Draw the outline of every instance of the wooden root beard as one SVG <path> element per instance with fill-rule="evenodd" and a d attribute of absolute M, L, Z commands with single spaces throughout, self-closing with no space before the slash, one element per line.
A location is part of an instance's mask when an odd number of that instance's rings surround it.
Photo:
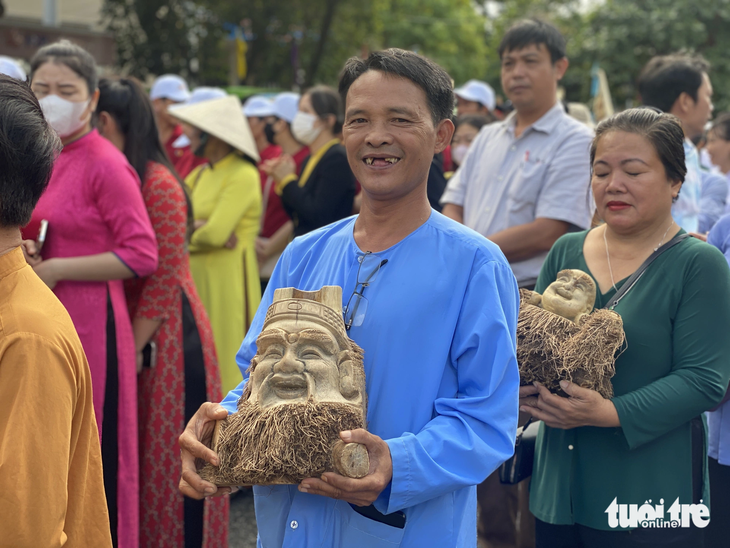
<path fill-rule="evenodd" d="M 238 411 L 220 423 L 213 449 L 219 456 L 220 466 L 205 465 L 200 472 L 202 478 L 219 486 L 295 484 L 307 478 L 320 476 L 327 471 L 346 471 L 333 463 L 333 453 L 336 447 L 339 455 L 344 452 L 339 436 L 340 431 L 365 428 L 362 407 L 340 403 L 317 403 L 311 400 L 305 403 L 282 404 L 264 409 L 248 400 L 240 402 Z M 362 459 L 362 449 L 355 452 L 355 458 Z M 351 450 L 345 452 L 350 456 Z"/>

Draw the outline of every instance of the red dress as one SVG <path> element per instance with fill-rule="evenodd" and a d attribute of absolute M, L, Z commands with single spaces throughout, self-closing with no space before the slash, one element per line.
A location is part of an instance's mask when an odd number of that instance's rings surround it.
<path fill-rule="evenodd" d="M 264 197 L 265 208 L 260 236 L 264 238 L 271 238 L 290 218 L 283 205 L 279 196 L 275 191 L 275 184 L 267 179 L 269 176 L 260 170 L 262 189 Z M 305 146 L 292 156 L 296 165 L 296 174 L 301 174 L 303 161 L 309 156 L 309 148 Z M 262 158 L 261 163 L 266 159 L 277 157 L 282 153 L 280 147 L 275 148 L 271 146 L 260 153 Z M 263 158 L 266 153 L 267 157 Z"/>
<path fill-rule="evenodd" d="M 186 395 L 194 387 L 186 386 L 186 370 L 190 364 L 186 362 L 188 341 L 183 339 L 184 309 L 191 310 L 199 338 L 204 369 L 205 400 L 217 402 L 223 399 L 213 337 L 208 318 L 196 291 L 189 267 L 189 259 L 185 243 L 187 207 L 181 185 L 163 165 L 149 162 L 142 190 L 143 197 L 159 244 L 159 268 L 150 277 L 128 280 L 125 285 L 131 317 L 142 317 L 163 322 L 154 338 L 158 349 L 157 359 L 152 368 L 145 368 L 140 375 L 138 384 L 140 471 L 140 547 L 175 548 L 185 546 L 184 497 L 179 493 L 180 461 L 177 440 L 186 425 Z M 228 497 L 216 497 L 205 500 L 202 522 L 204 548 L 220 548 L 228 545 Z"/>

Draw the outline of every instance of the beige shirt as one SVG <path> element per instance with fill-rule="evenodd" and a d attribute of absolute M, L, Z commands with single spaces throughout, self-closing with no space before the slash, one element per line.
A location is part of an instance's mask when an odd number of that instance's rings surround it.
<path fill-rule="evenodd" d="M 111 547 L 109 520 L 104 491 L 99 437 L 94 415 L 90 371 L 80 341 L 68 314 L 56 297 L 27 264 L 20 247 L 0 256 L 0 548 Z"/>

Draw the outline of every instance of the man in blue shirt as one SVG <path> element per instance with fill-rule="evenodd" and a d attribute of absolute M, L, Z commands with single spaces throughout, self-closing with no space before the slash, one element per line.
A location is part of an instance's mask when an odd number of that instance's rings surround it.
<path fill-rule="evenodd" d="M 341 433 L 342 441 L 366 444 L 372 465 L 366 478 L 352 480 L 330 472 L 294 485 L 254 487 L 260 547 L 344 546 L 349 547 L 476 547 L 476 486 L 513 453 L 518 411 L 518 374 L 516 360 L 516 324 L 519 300 L 515 278 L 500 250 L 480 235 L 430 209 L 425 189 L 432 156 L 445 148 L 452 136 L 453 93 L 448 75 L 431 61 L 412 53 L 395 49 L 371 54 L 367 60 L 352 59 L 346 64 L 339 87 L 346 104 L 343 139 L 352 170 L 364 189 L 360 215 L 327 226 L 295 240 L 283 253 L 236 360 L 244 373 L 256 351 L 256 341 L 276 287 L 316 290 L 327 284 L 343 287 L 343 310 L 350 337 L 365 351 L 364 363 L 368 396 L 368 429 Z M 217 456 L 209 448 L 214 421 L 235 410 L 246 380 L 220 404 L 204 403 L 181 436 L 183 471 L 180 487 L 184 494 L 198 498 L 230 491 L 203 481 L 196 472 L 195 457 L 217 465 Z"/>

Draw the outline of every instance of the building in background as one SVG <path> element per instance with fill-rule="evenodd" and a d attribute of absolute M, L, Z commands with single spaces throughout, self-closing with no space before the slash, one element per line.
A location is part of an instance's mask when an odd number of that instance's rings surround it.
<path fill-rule="evenodd" d="M 98 64 L 104 66 L 113 65 L 115 60 L 115 44 L 113 35 L 105 31 L 101 25 L 103 0 L 0 0 L 0 54 L 28 62 L 38 48 L 64 38 L 74 42 L 93 54 Z"/>

